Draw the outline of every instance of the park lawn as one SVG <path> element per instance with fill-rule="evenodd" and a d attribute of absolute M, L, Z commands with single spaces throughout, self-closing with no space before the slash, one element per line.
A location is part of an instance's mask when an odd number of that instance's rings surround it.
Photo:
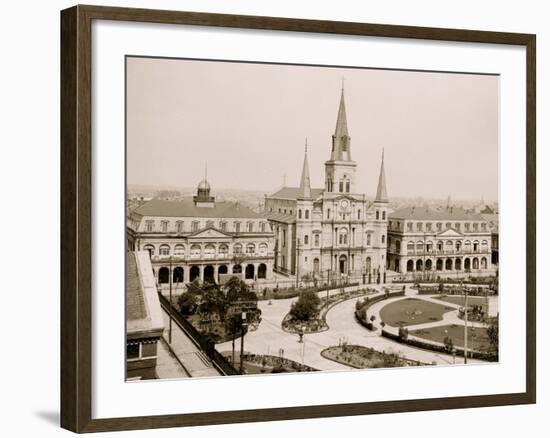
<path fill-rule="evenodd" d="M 406 299 L 395 301 L 383 307 L 380 312 L 381 320 L 386 324 L 393 327 L 405 326 L 409 326 L 431 322 L 440 321 L 443 319 L 443 314 L 456 309 L 444 305 L 413 298 L 406 298 Z"/>
<path fill-rule="evenodd" d="M 458 305 L 463 306 L 464 304 L 464 296 L 455 296 L 449 295 L 447 296 L 434 296 L 436 299 Z M 484 310 L 487 306 L 487 301 L 485 297 L 468 297 L 468 307 L 475 305 L 481 305 Z"/>
<path fill-rule="evenodd" d="M 446 325 L 412 331 L 409 334 L 416 337 L 442 343 L 447 336 L 451 338 L 455 347 L 464 348 L 464 326 L 452 324 L 453 325 Z M 468 327 L 468 349 L 485 352 L 490 350 L 490 342 L 485 328 L 478 328 Z"/>

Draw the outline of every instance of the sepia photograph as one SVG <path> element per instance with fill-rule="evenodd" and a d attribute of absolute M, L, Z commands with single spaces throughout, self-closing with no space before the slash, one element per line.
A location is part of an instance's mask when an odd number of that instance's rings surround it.
<path fill-rule="evenodd" d="M 436 366 L 478 366 L 499 362 L 499 74 L 473 73 L 150 57 L 126 56 L 125 80 L 126 152 L 126 254 L 126 331 L 126 381 L 378 369 Z"/>

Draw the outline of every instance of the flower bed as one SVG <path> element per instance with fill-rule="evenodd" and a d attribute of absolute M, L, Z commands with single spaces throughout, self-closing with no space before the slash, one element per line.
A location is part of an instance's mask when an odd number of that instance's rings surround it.
<path fill-rule="evenodd" d="M 397 334 L 391 333 L 382 329 L 381 335 L 396 342 L 403 343 L 418 348 L 449 354 L 450 352 L 446 346 L 423 341 L 417 338 L 412 338 L 409 336 L 405 338 L 401 337 Z M 468 350 L 468 357 L 476 359 L 479 359 L 493 362 L 498 360 L 498 356 L 492 353 L 487 353 Z M 455 347 L 456 355 L 463 357 L 464 355 L 464 349 L 458 348 Z"/>
<path fill-rule="evenodd" d="M 351 282 L 340 285 L 333 284 L 331 285 L 323 285 L 306 287 L 298 288 L 293 287 L 285 288 L 276 288 L 272 289 L 266 288 L 258 293 L 258 300 L 269 300 L 273 299 L 277 300 L 282 299 L 294 298 L 305 292 L 322 292 L 328 290 L 344 288 L 360 285 L 358 282 Z"/>
<path fill-rule="evenodd" d="M 320 371 L 314 368 L 283 357 L 270 355 L 261 355 L 249 353 L 245 353 L 243 356 L 243 362 L 245 374 L 285 373 L 294 372 L 309 372 Z M 232 359 L 232 352 L 222 352 L 223 355 L 230 363 Z M 237 353 L 235 358 L 235 362 L 234 366 L 238 369 L 240 357 Z"/>
<path fill-rule="evenodd" d="M 367 347 L 356 345 L 346 345 L 330 347 L 323 350 L 320 354 L 325 358 L 357 369 L 403 367 L 427 365 L 427 364 L 400 357 L 395 353 L 380 352 Z"/>

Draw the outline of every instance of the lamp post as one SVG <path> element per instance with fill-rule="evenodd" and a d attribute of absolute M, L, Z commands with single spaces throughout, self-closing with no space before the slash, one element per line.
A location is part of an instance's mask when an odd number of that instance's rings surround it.
<path fill-rule="evenodd" d="M 169 343 L 171 346 L 172 342 L 172 257 L 170 254 L 169 259 Z"/>
<path fill-rule="evenodd" d="M 467 364 L 467 360 L 468 340 L 468 333 L 467 329 L 468 323 L 468 299 L 467 288 L 463 288 L 464 296 L 464 317 L 465 321 L 464 328 L 464 364 Z M 462 280 L 460 284 L 461 286 L 462 289 Z"/>
<path fill-rule="evenodd" d="M 241 317 L 241 336 L 240 367 L 240 373 L 244 375 L 244 344 L 245 328 L 247 324 L 246 321 L 247 315 L 245 311 L 243 311 Z"/>

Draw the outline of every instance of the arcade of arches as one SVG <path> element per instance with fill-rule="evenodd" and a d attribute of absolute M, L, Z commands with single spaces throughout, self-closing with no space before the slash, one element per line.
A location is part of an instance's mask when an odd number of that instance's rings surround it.
<path fill-rule="evenodd" d="M 198 278 L 202 281 L 207 281 L 219 283 L 220 275 L 231 273 L 243 276 L 245 280 L 261 280 L 266 279 L 267 273 L 267 265 L 264 263 L 250 263 L 246 264 L 229 264 L 213 265 L 209 264 L 201 265 L 179 266 L 173 266 L 171 276 L 169 266 L 163 266 L 154 270 L 159 284 L 169 284 L 172 277 L 172 284 L 179 284 L 193 281 Z"/>
<path fill-rule="evenodd" d="M 482 257 L 450 258 L 452 257 L 444 258 L 439 258 L 435 259 L 435 271 L 451 271 L 468 272 L 474 270 L 484 270 L 488 269 L 488 258 L 484 256 Z M 406 265 L 406 272 L 425 271 L 432 271 L 434 261 L 431 259 L 408 259 Z M 398 268 L 397 263 L 396 266 Z"/>

